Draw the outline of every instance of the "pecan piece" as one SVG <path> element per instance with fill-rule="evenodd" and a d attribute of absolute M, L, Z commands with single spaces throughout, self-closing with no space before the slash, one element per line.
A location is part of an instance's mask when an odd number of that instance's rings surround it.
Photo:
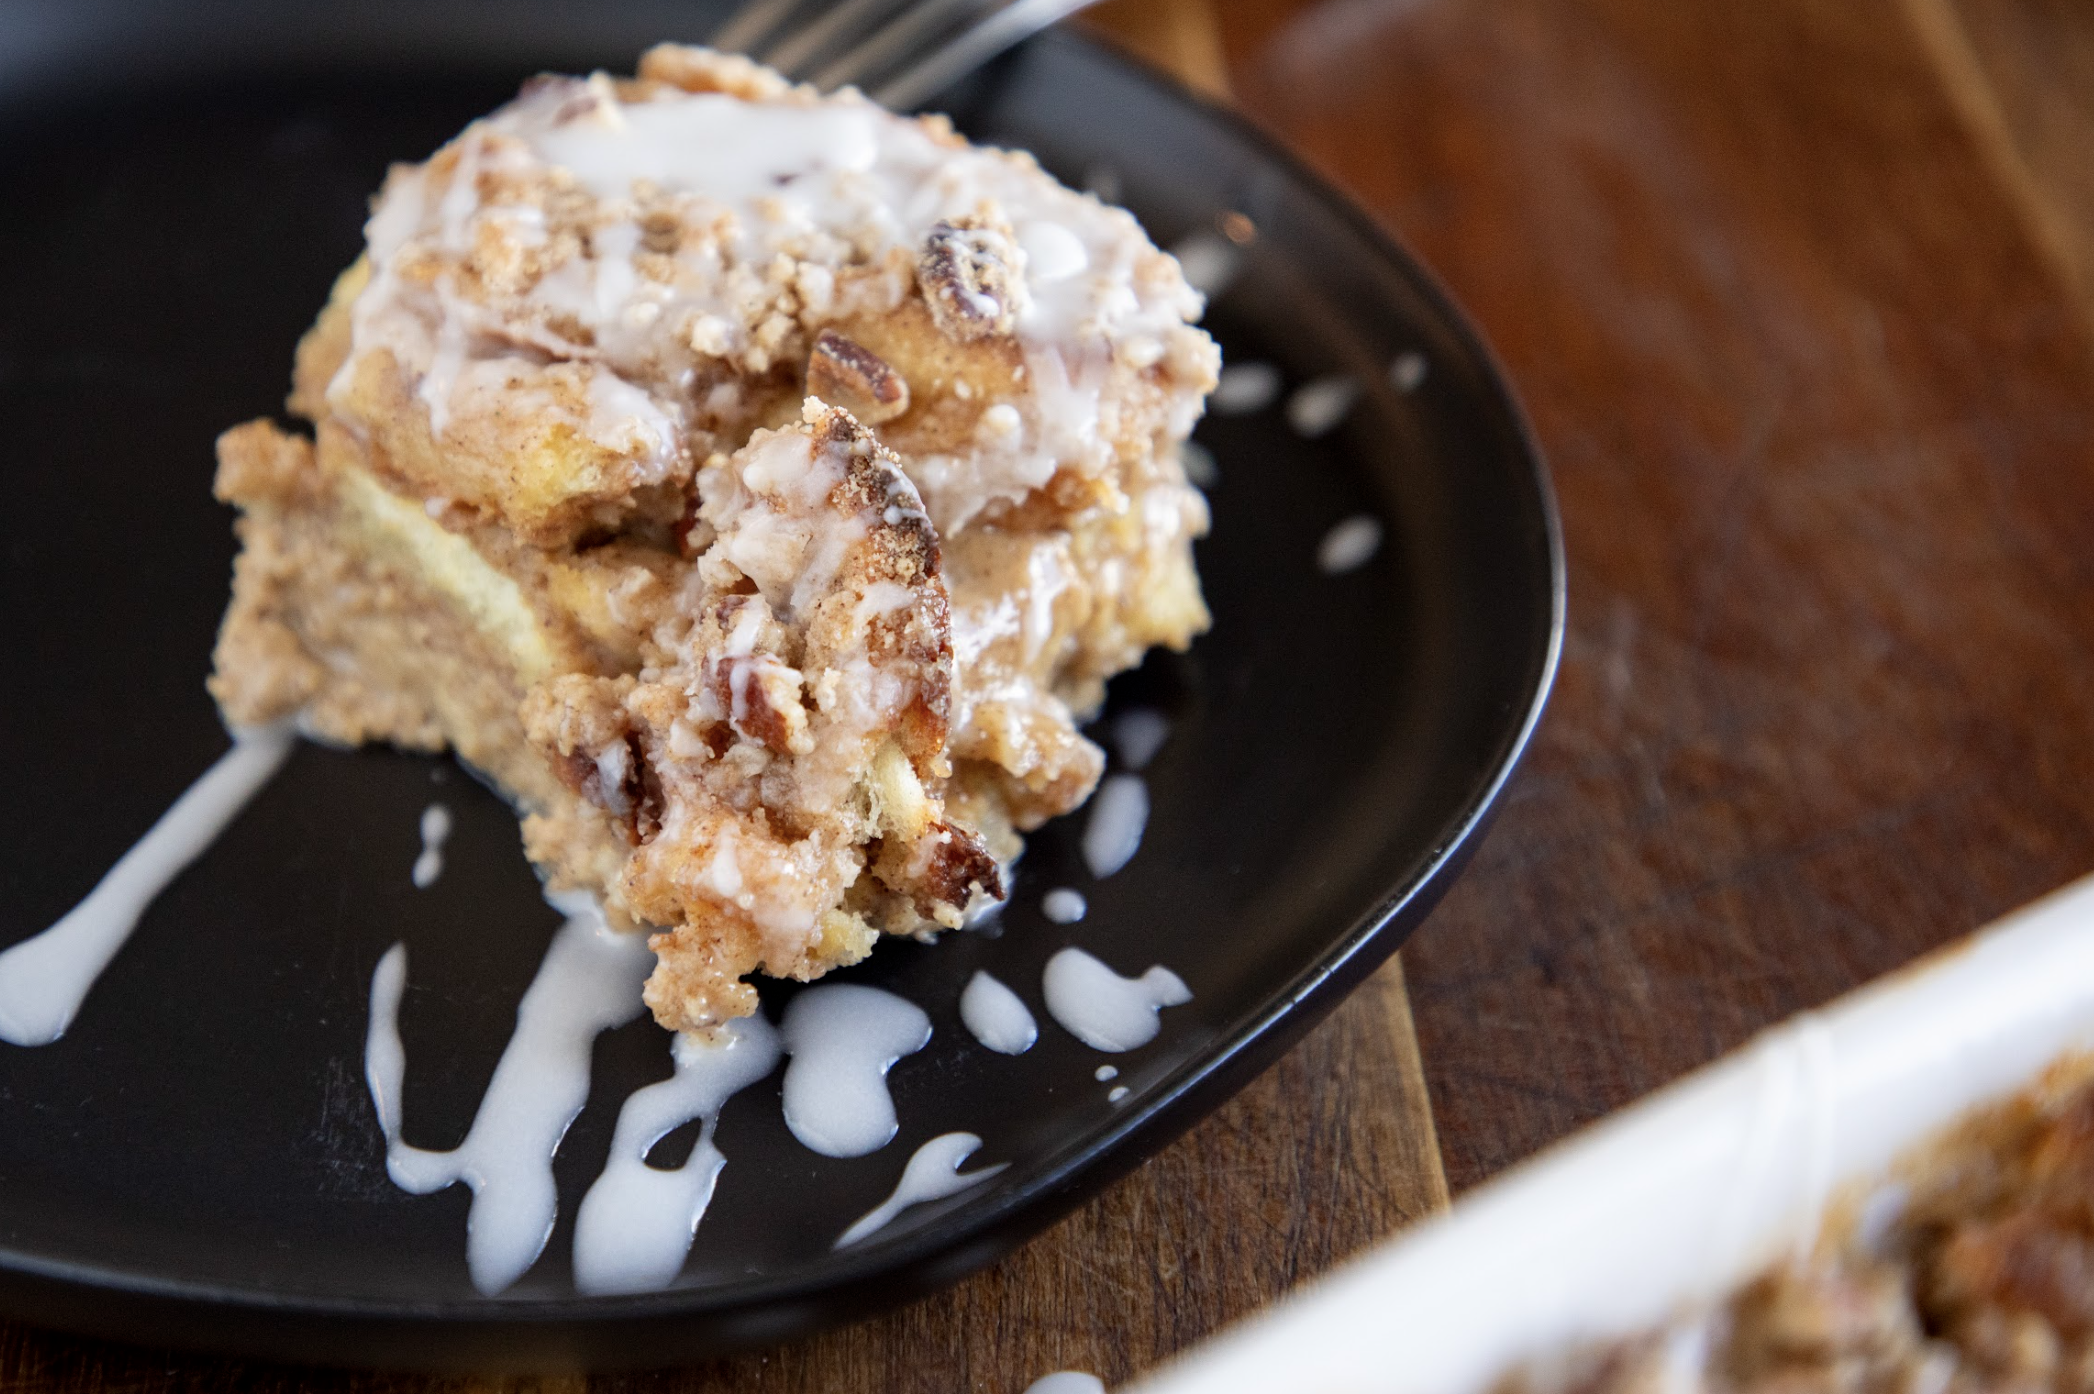
<path fill-rule="evenodd" d="M 1007 231 L 980 218 L 965 218 L 933 225 L 918 263 L 917 279 L 934 321 L 946 335 L 964 342 L 1009 334 L 1025 303 L 1021 253 Z"/>
<path fill-rule="evenodd" d="M 842 407 L 865 424 L 883 424 L 907 412 L 910 402 L 909 384 L 882 359 L 854 341 L 831 329 L 821 331 L 810 354 L 807 370 L 807 392 L 831 405 Z"/>

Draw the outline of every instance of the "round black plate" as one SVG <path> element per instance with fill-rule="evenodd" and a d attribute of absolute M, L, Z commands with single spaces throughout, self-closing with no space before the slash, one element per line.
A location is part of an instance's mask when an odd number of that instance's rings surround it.
<path fill-rule="evenodd" d="M 791 1336 L 924 1293 L 992 1260 L 1153 1151 L 1259 1071 L 1403 940 L 1457 871 L 1538 715 L 1558 651 L 1563 575 L 1552 506 L 1535 450 L 1488 355 L 1424 273 L 1337 197 L 1234 119 L 1075 39 L 1049 35 L 945 102 L 974 137 L 1028 148 L 1070 182 L 1108 180 L 1166 246 L 1240 212 L 1258 232 L 1208 320 L 1231 361 L 1277 364 L 1287 385 L 1347 373 L 1363 390 L 1342 426 L 1305 440 L 1278 405 L 1200 426 L 1220 468 L 1200 564 L 1217 623 L 1187 656 L 1158 655 L 1113 686 L 1112 704 L 1166 710 L 1173 733 L 1147 773 L 1155 811 L 1139 856 L 1103 883 L 1083 872 L 1074 819 L 1035 835 L 999 930 L 886 946 L 848 979 L 891 987 L 931 1013 L 934 1041 L 892 1072 L 901 1136 L 873 1156 L 837 1162 L 802 1149 L 781 1125 L 776 1077 L 735 1098 L 717 1130 L 728 1164 L 678 1285 L 657 1295 L 582 1299 L 570 1279 L 571 1214 L 603 1160 L 619 1100 L 670 1069 L 663 1035 L 644 1020 L 599 1039 L 595 1091 L 558 1155 L 563 1218 L 538 1266 L 499 1299 L 475 1295 L 464 1267 L 465 1190 L 413 1198 L 390 1185 L 361 1070 L 369 976 L 389 944 L 408 943 L 409 1140 L 439 1148 L 461 1139 L 557 917 L 540 900 L 507 808 L 446 761 L 305 747 L 214 848 L 159 899 L 58 1045 L 0 1049 L 0 1308 L 40 1321 L 136 1339 L 367 1364 L 646 1363 Z M 690 3 L 185 7 L 57 1 L 11 6 L 0 66 L 0 542 L 7 602 L 0 606 L 0 946 L 63 914 L 226 744 L 202 682 L 229 572 L 231 516 L 208 496 L 215 433 L 280 405 L 293 343 L 358 245 L 365 202 L 390 160 L 419 158 L 537 69 L 627 68 L 646 42 L 710 27 Z M 1118 1059 L 1122 1102 L 1092 1077 L 1103 1058 L 1046 1021 L 1038 988 L 1044 960 L 1073 942 L 1128 973 L 1167 963 L 1194 989 L 1151 1046 Z M 836 1234 L 887 1194 L 917 1144 L 952 1129 L 980 1133 L 993 1182 L 906 1214 L 873 1242 L 834 1253 Z M 958 990 L 981 967 L 1021 990 L 1044 1022 L 1038 1047 L 1012 1059 L 979 1048 L 957 1020 Z M 1317 545 L 1334 523 L 1365 511 L 1386 523 L 1380 552 L 1348 575 L 1321 573 Z M 445 876 L 426 893 L 410 886 L 418 814 L 435 797 L 458 816 Z M 1081 888 L 1093 908 L 1079 925 L 1049 924 L 1039 898 L 1058 884 Z M 1414 353 L 1427 374 L 1407 391 L 1388 369 Z"/>

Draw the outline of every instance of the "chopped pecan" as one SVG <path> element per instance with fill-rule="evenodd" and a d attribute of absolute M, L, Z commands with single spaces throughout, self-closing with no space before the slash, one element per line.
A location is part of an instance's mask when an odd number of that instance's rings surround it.
<path fill-rule="evenodd" d="M 978 834 L 942 818 L 913 841 L 890 837 L 879 840 L 870 859 L 877 877 L 892 890 L 906 897 L 922 917 L 955 927 L 977 891 L 993 899 L 1002 899 L 1005 893 L 999 865 Z"/>
<path fill-rule="evenodd" d="M 768 654 L 730 658 L 719 667 L 719 680 L 732 726 L 737 733 L 762 744 L 780 757 L 810 750 L 805 707 L 800 703 L 801 674 Z"/>
<path fill-rule="evenodd" d="M 925 894 L 955 908 L 964 908 L 975 890 L 998 900 L 1004 896 L 1000 867 L 978 834 L 948 821 L 927 842 L 919 882 L 919 912 L 930 913 L 922 903 Z"/>
<path fill-rule="evenodd" d="M 831 405 L 842 407 L 867 424 L 881 424 L 901 416 L 910 406 L 910 389 L 905 379 L 876 355 L 837 331 L 824 329 L 818 337 L 810 354 L 807 370 L 807 392 Z"/>
<path fill-rule="evenodd" d="M 917 269 L 918 282 L 934 321 L 949 336 L 964 342 L 1009 334 L 1023 306 L 1024 287 L 1018 249 L 1006 231 L 976 217 L 936 223 L 929 232 Z"/>
<path fill-rule="evenodd" d="M 666 801 L 659 780 L 636 736 L 629 734 L 591 754 L 580 751 L 549 756 L 552 768 L 562 782 L 584 799 L 610 814 L 622 836 L 632 845 L 644 845 L 659 833 Z"/>

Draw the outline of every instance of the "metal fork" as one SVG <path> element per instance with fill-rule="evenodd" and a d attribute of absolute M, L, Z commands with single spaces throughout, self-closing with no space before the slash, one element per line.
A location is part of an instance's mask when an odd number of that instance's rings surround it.
<path fill-rule="evenodd" d="M 1027 37 L 1088 5 L 1094 0 L 836 0 L 750 0 L 708 40 L 713 47 L 747 54 L 793 78 L 826 90 L 856 84 L 889 108 L 906 111 Z"/>

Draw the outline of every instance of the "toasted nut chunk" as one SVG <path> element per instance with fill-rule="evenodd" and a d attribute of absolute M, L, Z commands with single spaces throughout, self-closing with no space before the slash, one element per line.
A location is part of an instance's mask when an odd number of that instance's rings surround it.
<path fill-rule="evenodd" d="M 807 392 L 831 405 L 841 407 L 866 424 L 882 424 L 906 413 L 911 402 L 908 382 L 882 359 L 844 335 L 825 328 L 818 337 L 811 352 L 807 372 Z"/>
<path fill-rule="evenodd" d="M 933 225 L 918 263 L 918 282 L 935 322 L 946 335 L 964 342 L 1009 334 L 1024 305 L 1023 255 L 1008 231 L 981 218 L 971 217 Z"/>

